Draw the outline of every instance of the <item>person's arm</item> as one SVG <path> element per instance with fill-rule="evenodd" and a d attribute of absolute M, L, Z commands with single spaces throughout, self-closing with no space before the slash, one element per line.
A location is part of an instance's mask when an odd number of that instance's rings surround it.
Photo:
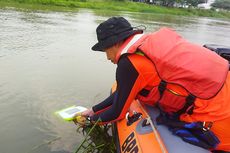
<path fill-rule="evenodd" d="M 115 91 L 114 93 L 110 95 L 110 96 L 100 103 L 95 105 L 91 108 L 81 113 L 81 115 L 86 117 L 91 116 L 93 116 L 96 112 L 96 114 L 101 113 L 101 112 L 106 110 L 107 109 L 112 105 L 113 99 L 116 93 Z"/>
<path fill-rule="evenodd" d="M 134 100 L 139 91 L 138 86 L 139 85 L 134 83 L 138 82 L 137 80 L 139 75 L 137 71 L 128 58 L 129 57 L 122 57 L 119 62 L 118 65 L 116 73 L 117 88 L 116 93 L 113 98 L 112 105 L 106 110 L 98 114 L 93 115 L 91 118 L 92 121 L 96 121 L 100 118 L 102 122 L 106 123 L 109 122 L 116 121 L 124 117 L 130 106 L 132 101 Z"/>
<path fill-rule="evenodd" d="M 107 109 L 112 105 L 114 97 L 115 97 L 116 93 L 116 91 L 113 93 L 103 101 L 102 102 L 98 104 L 93 106 L 92 109 L 94 113 L 98 113 L 103 111 Z"/>

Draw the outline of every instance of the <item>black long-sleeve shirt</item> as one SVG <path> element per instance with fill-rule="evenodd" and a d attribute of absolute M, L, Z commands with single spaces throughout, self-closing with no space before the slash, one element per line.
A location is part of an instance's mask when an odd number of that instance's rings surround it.
<path fill-rule="evenodd" d="M 133 54 L 127 54 L 121 56 L 118 62 L 116 72 L 116 76 L 117 88 L 115 92 L 103 101 L 92 108 L 93 110 L 96 114 L 91 117 L 92 120 L 95 121 L 99 118 L 105 123 L 108 122 L 116 121 L 125 117 L 126 113 L 128 110 L 132 102 L 143 89 L 147 86 L 153 86 L 154 81 L 156 78 L 157 74 L 155 70 L 155 68 L 152 62 L 146 57 L 141 55 Z"/>
<path fill-rule="evenodd" d="M 118 63 L 118 65 L 116 71 L 117 90 L 102 102 L 94 106 L 93 109 L 94 112 L 97 112 L 103 109 L 107 109 L 101 113 L 94 115 L 91 119 L 95 121 L 96 120 L 100 117 L 103 123 L 104 122 L 112 121 L 118 118 L 121 113 L 124 106 L 130 93 L 135 82 L 138 76 L 138 73 L 133 65 L 127 56 L 122 56 Z"/>

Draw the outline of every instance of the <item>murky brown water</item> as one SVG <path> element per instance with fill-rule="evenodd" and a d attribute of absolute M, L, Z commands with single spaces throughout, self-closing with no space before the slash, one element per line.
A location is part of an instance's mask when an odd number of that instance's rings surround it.
<path fill-rule="evenodd" d="M 186 38 L 191 41 L 199 44 L 210 43 L 229 45 L 230 21 L 226 20 L 205 18 L 195 18 L 164 15 L 120 12 L 97 12 L 90 10 L 80 10 L 77 12 L 54 12 L 16 11 L 12 9 L 0 9 L 0 125 L 0 153 L 59 153 L 72 152 L 81 141 L 83 137 L 76 132 L 76 127 L 71 123 L 66 123 L 54 115 L 54 112 L 65 107 L 75 105 L 82 105 L 88 107 L 98 102 L 104 98 L 109 94 L 110 87 L 114 80 L 115 65 L 107 61 L 105 55 L 102 53 L 90 51 L 90 48 L 96 41 L 95 29 L 99 23 L 111 16 L 118 15 L 126 17 L 134 26 L 141 24 L 147 26 L 147 32 L 153 31 L 163 26 L 168 26 L 174 28 Z M 48 141 L 61 137 L 49 145 L 41 145 Z"/>

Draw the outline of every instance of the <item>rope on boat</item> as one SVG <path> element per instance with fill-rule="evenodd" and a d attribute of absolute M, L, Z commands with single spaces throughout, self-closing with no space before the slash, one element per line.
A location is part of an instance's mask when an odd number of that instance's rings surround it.
<path fill-rule="evenodd" d="M 153 130 L 155 136 L 160 146 L 163 153 L 167 153 L 167 149 L 166 151 L 161 140 L 161 138 L 160 138 L 158 133 L 157 132 L 156 128 L 152 122 L 151 118 L 149 116 L 147 119 L 149 122 Z"/>
<path fill-rule="evenodd" d="M 163 153 L 168 153 L 168 152 L 165 148 L 162 142 L 161 138 L 160 138 L 156 128 L 151 119 L 151 118 L 146 111 L 146 110 L 143 109 L 143 106 L 142 109 L 145 113 L 147 116 L 146 120 L 147 118 L 147 120 L 150 124 L 153 130 L 155 136 L 158 142 Z M 139 101 L 138 100 L 139 105 L 141 105 Z"/>

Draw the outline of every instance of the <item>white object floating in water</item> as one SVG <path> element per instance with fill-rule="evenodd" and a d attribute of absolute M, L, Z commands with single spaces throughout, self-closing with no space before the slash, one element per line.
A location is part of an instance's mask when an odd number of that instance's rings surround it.
<path fill-rule="evenodd" d="M 73 106 L 66 108 L 56 112 L 56 114 L 57 114 L 62 118 L 67 121 L 72 121 L 75 115 L 79 114 L 84 111 L 88 109 L 87 108 L 80 106 Z"/>

